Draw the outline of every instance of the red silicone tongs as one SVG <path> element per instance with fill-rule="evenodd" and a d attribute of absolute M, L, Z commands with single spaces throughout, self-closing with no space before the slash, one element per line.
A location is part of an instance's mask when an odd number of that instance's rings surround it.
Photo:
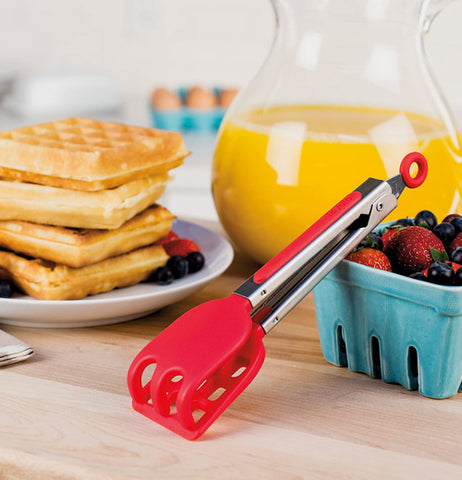
<path fill-rule="evenodd" d="M 425 158 L 421 154 L 414 152 L 407 155 L 401 163 L 399 174 L 386 181 L 370 178 L 342 200 L 287 247 L 261 268 L 227 298 L 207 302 L 192 309 L 180 317 L 148 344 L 134 359 L 128 373 L 128 385 L 134 409 L 160 424 L 190 440 L 200 437 L 253 379 L 262 365 L 265 354 L 262 338 L 286 315 L 350 252 L 397 206 L 397 199 L 406 186 L 412 188 L 420 186 L 426 177 L 428 168 Z M 148 369 L 156 368 L 150 379 L 143 384 L 143 374 Z M 417 174 L 413 177 L 409 171 L 414 163 L 417 167 Z"/>

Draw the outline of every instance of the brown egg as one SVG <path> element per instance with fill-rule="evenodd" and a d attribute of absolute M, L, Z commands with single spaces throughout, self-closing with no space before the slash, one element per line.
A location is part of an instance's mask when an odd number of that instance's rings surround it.
<path fill-rule="evenodd" d="M 186 99 L 186 105 L 191 108 L 198 109 L 210 109 L 216 107 L 216 99 L 215 94 L 211 90 L 200 87 L 193 87 L 187 92 Z"/>
<path fill-rule="evenodd" d="M 174 92 L 166 88 L 156 88 L 153 92 L 151 96 L 151 103 L 154 108 L 160 110 L 176 110 L 180 108 L 182 104 L 180 97 Z"/>
<path fill-rule="evenodd" d="M 219 105 L 224 108 L 228 108 L 234 99 L 239 90 L 236 89 L 224 89 L 220 91 L 219 100 Z"/>

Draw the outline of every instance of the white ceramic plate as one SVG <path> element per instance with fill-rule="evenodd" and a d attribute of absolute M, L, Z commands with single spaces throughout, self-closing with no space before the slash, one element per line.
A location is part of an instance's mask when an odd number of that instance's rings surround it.
<path fill-rule="evenodd" d="M 200 246 L 206 260 L 203 269 L 178 280 L 167 286 L 161 286 L 151 283 L 144 283 L 84 298 L 79 300 L 57 301 L 36 300 L 28 296 L 16 296 L 12 298 L 0 298 L 0 323 L 10 325 L 49 328 L 61 328 L 94 326 L 112 324 L 148 315 L 189 295 L 203 287 L 209 282 L 224 272 L 230 264 L 233 258 L 233 250 L 230 244 L 224 238 L 205 228 L 186 221 L 176 220 L 173 228 L 180 236 L 192 239 Z"/>

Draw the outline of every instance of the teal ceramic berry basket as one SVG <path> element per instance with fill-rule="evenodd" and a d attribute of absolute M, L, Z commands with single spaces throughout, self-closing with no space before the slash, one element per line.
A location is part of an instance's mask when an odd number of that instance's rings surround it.
<path fill-rule="evenodd" d="M 361 372 L 389 383 L 396 383 L 430 398 L 441 399 L 453 396 L 462 390 L 462 287 L 439 286 L 344 260 L 324 279 L 313 290 L 321 346 L 325 359 L 334 365 L 346 367 L 355 372 Z"/>

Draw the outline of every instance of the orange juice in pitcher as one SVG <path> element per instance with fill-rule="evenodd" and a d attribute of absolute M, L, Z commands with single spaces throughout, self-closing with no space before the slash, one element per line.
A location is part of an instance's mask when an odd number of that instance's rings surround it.
<path fill-rule="evenodd" d="M 318 106 L 291 106 L 252 111 L 227 120 L 222 129 L 215 151 L 212 189 L 218 214 L 226 230 L 238 246 L 259 262 L 264 262 L 283 248 L 325 212 L 368 177 L 387 178 L 397 173 L 401 159 L 411 151 L 419 151 L 427 157 L 431 174 L 419 190 L 403 196 L 398 207 L 389 219 L 411 216 L 423 209 L 431 209 L 441 220 L 448 211 L 458 211 L 461 198 L 461 189 L 458 162 L 448 148 L 449 136 L 440 122 L 421 115 L 382 109 Z"/>
<path fill-rule="evenodd" d="M 404 195 L 390 219 L 411 216 L 424 209 L 432 210 L 441 221 L 448 212 L 462 212 L 462 151 L 458 130 L 426 60 L 423 37 L 439 10 L 450 2 L 443 0 L 390 0 L 386 2 L 359 0 L 352 2 L 320 2 L 316 0 L 271 0 L 276 20 L 276 33 L 271 51 L 256 77 L 240 92 L 223 120 L 217 139 L 213 167 L 212 190 L 216 208 L 221 222 L 235 244 L 258 262 L 264 262 L 276 254 L 342 198 L 369 177 L 382 179 L 396 175 L 402 158 L 411 151 L 418 151 L 426 156 L 429 166 L 428 178 L 422 188 Z"/>

